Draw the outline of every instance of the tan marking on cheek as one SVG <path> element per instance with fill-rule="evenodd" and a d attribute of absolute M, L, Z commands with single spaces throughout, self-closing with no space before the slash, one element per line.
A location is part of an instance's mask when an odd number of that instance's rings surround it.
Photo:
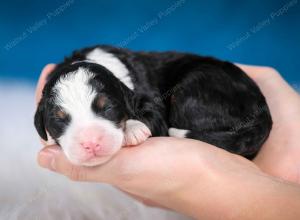
<path fill-rule="evenodd" d="M 65 119 L 67 115 L 66 114 L 64 111 L 60 110 L 59 109 L 56 113 L 56 116 L 61 119 Z"/>
<path fill-rule="evenodd" d="M 105 106 L 107 99 L 105 96 L 101 95 L 98 99 L 97 102 L 97 106 L 101 109 Z"/>

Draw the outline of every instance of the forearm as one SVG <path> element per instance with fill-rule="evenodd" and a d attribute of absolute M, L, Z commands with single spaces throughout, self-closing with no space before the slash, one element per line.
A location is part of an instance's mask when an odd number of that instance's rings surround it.
<path fill-rule="evenodd" d="M 194 180 L 194 187 L 190 187 L 175 195 L 174 201 L 178 201 L 173 208 L 189 215 L 197 219 L 230 219 L 234 220 L 260 219 L 269 219 L 273 220 L 280 219 L 300 219 L 300 188 L 296 185 L 265 175 L 259 171 L 256 173 L 231 173 L 230 171 L 226 173 L 211 172 L 205 176 L 202 175 L 199 181 Z"/>

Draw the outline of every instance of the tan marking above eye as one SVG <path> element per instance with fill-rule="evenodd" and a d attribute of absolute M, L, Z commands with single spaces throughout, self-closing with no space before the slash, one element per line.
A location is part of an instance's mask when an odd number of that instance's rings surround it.
<path fill-rule="evenodd" d="M 102 96 L 99 96 L 97 101 L 97 105 L 99 108 L 103 108 L 105 106 L 107 99 L 105 96 L 101 95 Z"/>
<path fill-rule="evenodd" d="M 64 111 L 60 110 L 59 109 L 56 113 L 57 117 L 61 118 L 62 119 L 66 118 L 66 113 Z"/>
<path fill-rule="evenodd" d="M 170 99 L 171 103 L 175 103 L 176 101 L 176 99 L 174 95 L 171 95 Z"/>

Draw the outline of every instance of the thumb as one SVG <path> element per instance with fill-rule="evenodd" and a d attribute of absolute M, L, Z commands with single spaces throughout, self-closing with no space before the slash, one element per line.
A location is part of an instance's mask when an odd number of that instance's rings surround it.
<path fill-rule="evenodd" d="M 74 181 L 88 181 L 103 182 L 112 184 L 115 177 L 113 174 L 117 172 L 112 172 L 114 169 L 114 163 L 110 163 L 104 164 L 100 166 L 91 167 L 79 166 L 73 164 L 68 160 L 60 147 L 55 145 L 51 145 L 53 146 L 48 146 L 43 149 L 39 152 L 37 160 L 40 166 L 42 167 L 61 174 L 65 176 Z"/>
<path fill-rule="evenodd" d="M 35 94 L 35 100 L 37 104 L 40 100 L 42 95 L 42 91 L 46 83 L 48 75 L 55 69 L 55 64 L 50 64 L 46 65 L 43 69 L 37 84 L 37 86 Z"/>

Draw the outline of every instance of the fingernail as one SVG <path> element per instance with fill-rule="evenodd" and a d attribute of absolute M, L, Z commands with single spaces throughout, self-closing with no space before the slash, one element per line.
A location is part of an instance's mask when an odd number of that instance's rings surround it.
<path fill-rule="evenodd" d="M 47 148 L 49 149 L 45 149 L 39 153 L 39 157 L 38 161 L 41 167 L 42 166 L 43 168 L 47 168 L 54 171 L 55 169 L 55 155 L 59 153 L 60 151 L 58 149 L 54 148 Z"/>
<path fill-rule="evenodd" d="M 46 168 L 50 168 L 52 165 L 51 164 L 54 157 L 54 154 L 49 151 L 45 150 L 43 151 L 41 151 L 38 156 L 38 162 L 41 167 Z"/>

